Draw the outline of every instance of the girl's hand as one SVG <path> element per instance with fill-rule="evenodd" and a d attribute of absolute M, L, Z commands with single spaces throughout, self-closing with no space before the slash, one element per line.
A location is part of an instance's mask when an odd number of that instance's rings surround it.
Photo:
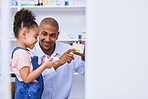
<path fill-rule="evenodd" d="M 39 83 L 37 82 L 39 81 L 35 80 L 32 82 Z"/>
<path fill-rule="evenodd" d="M 43 58 L 43 55 L 41 58 L 41 65 L 45 62 Z"/>
<path fill-rule="evenodd" d="M 59 60 L 52 61 L 53 59 L 54 58 L 50 58 L 46 60 L 46 62 L 45 60 L 43 64 L 47 67 L 45 68 L 51 68 L 55 63 L 59 61 Z"/>

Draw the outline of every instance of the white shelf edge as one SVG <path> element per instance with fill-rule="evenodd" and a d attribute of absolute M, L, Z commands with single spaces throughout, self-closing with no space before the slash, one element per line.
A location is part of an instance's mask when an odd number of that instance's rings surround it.
<path fill-rule="evenodd" d="M 18 9 L 18 6 L 9 6 L 9 8 L 14 9 Z M 1 6 L 0 8 L 1 10 Z"/>
<path fill-rule="evenodd" d="M 51 5 L 52 6 L 48 5 L 50 6 L 19 6 L 21 7 L 17 6 L 10 6 L 11 9 L 17 9 L 18 10 L 22 8 L 30 9 L 36 11 L 79 11 L 77 12 L 81 11 L 84 12 L 85 10 L 85 5 L 75 5 L 63 6 L 53 5 L 55 6 Z"/>
<path fill-rule="evenodd" d="M 10 74 L 14 74 L 14 72 L 12 71 L 9 72 Z"/>
<path fill-rule="evenodd" d="M 85 5 L 75 5 L 63 6 L 57 6 L 59 5 L 55 6 L 57 5 L 54 6 L 50 5 L 52 6 L 48 5 L 50 6 L 21 6 L 21 8 L 85 8 Z"/>
<path fill-rule="evenodd" d="M 56 41 L 78 41 L 78 39 L 59 39 Z M 16 39 L 8 39 L 11 41 L 16 41 Z M 86 39 L 81 39 L 82 41 L 86 41 Z"/>
<path fill-rule="evenodd" d="M 54 6 L 50 5 L 52 6 L 48 5 L 50 6 L 20 6 L 20 8 L 35 8 L 40 9 L 53 8 L 85 8 L 85 5 L 76 5 L 62 6 L 57 6 L 59 5 L 55 6 L 57 5 Z M 10 6 L 10 8 L 16 8 L 17 10 L 18 6 Z"/>
<path fill-rule="evenodd" d="M 10 71 L 9 74 L 16 74 L 12 71 Z M 80 75 L 77 73 L 77 72 L 73 74 L 75 75 Z"/>
<path fill-rule="evenodd" d="M 13 8 L 17 9 L 19 7 L 17 6 L 10 6 L 10 8 Z"/>
<path fill-rule="evenodd" d="M 8 39 L 11 41 L 16 41 L 16 39 Z"/>
<path fill-rule="evenodd" d="M 59 39 L 56 41 L 78 41 L 78 39 Z M 81 39 L 81 41 L 86 41 L 86 39 Z"/>

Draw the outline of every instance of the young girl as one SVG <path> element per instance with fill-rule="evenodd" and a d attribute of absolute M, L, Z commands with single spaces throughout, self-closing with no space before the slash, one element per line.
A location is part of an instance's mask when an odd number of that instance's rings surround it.
<path fill-rule="evenodd" d="M 47 68 L 51 68 L 54 63 L 58 61 L 52 61 L 53 58 L 51 58 L 45 61 L 42 65 L 38 66 L 38 60 L 37 56 L 33 56 L 29 51 L 27 48 L 33 49 L 35 43 L 38 41 L 37 39 L 39 31 L 37 23 L 35 21 L 35 16 L 31 11 L 23 9 L 22 9 L 16 13 L 14 18 L 13 29 L 15 34 L 16 40 L 17 38 L 16 46 L 13 51 L 12 54 L 12 65 L 11 67 L 14 72 L 16 76 L 16 86 L 15 95 L 15 99 L 40 99 L 43 89 L 43 79 L 41 73 Z M 43 57 L 42 60 L 43 62 Z"/>

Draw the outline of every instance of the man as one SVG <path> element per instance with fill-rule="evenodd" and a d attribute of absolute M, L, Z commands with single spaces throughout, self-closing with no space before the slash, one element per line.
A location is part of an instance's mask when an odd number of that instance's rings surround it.
<path fill-rule="evenodd" d="M 50 69 L 46 69 L 42 74 L 44 83 L 44 90 L 42 95 L 42 99 L 68 99 L 71 90 L 73 78 L 73 72 L 76 71 L 81 75 L 84 76 L 85 74 L 85 68 L 84 63 L 85 57 L 85 53 L 81 54 L 75 53 L 74 50 L 76 49 L 72 49 L 72 47 L 68 44 L 60 43 L 55 41 L 58 39 L 59 33 L 59 26 L 56 20 L 52 18 L 46 18 L 42 20 L 39 27 L 40 32 L 39 33 L 39 42 L 37 43 L 32 51 L 34 54 L 34 55 L 38 56 L 38 57 L 40 61 L 42 56 L 45 57 L 59 57 L 60 59 L 61 60 Z M 41 63 L 39 60 L 39 64 Z"/>

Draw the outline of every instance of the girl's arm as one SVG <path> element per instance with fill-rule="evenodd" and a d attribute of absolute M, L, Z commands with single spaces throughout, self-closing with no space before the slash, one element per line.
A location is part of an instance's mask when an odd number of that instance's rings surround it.
<path fill-rule="evenodd" d="M 54 64 L 55 63 L 58 61 L 52 61 L 53 58 L 51 58 L 47 60 L 40 66 L 35 70 L 31 72 L 30 71 L 30 67 L 27 66 L 22 68 L 22 69 L 19 70 L 22 80 L 26 83 L 29 83 L 33 81 L 47 68 L 51 68 Z"/>

